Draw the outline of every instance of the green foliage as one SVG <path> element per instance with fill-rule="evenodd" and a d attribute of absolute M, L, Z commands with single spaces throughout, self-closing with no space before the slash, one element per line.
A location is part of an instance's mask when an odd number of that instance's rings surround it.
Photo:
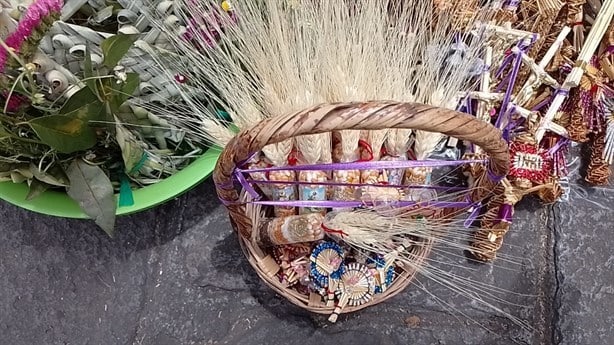
<path fill-rule="evenodd" d="M 121 59 L 128 51 L 134 42 L 138 39 L 139 35 L 137 34 L 124 34 L 120 33 L 106 39 L 101 43 L 101 47 L 104 57 L 103 65 L 111 69 L 115 67 Z"/>
<path fill-rule="evenodd" d="M 137 168 L 139 164 L 142 160 L 145 153 L 144 148 L 139 144 L 137 140 L 132 133 L 119 124 L 119 121 L 117 121 L 116 128 L 116 138 L 122 152 L 122 156 L 126 172 L 129 173 L 133 172 Z"/>
<path fill-rule="evenodd" d="M 117 203 L 114 193 L 119 191 L 119 206 L 133 205 L 132 187 L 150 184 L 171 174 L 189 162 L 197 148 L 164 119 L 157 118 L 143 107 L 139 107 L 129 101 L 139 86 L 140 79 L 138 74 L 126 71 L 120 62 L 139 36 L 118 34 L 105 39 L 99 47 L 105 57 L 98 66 L 92 62 L 90 46 L 86 45 L 81 71 L 75 76 L 81 80 L 76 81 L 68 75 L 69 89 L 53 89 L 39 74 L 40 71 L 29 56 L 20 56 L 18 52 L 13 59 L 16 65 L 9 65 L 6 71 L 0 75 L 0 105 L 4 110 L 0 115 L 0 182 L 27 183 L 29 189 L 26 200 L 33 200 L 50 189 L 65 189 L 68 195 L 109 235 L 113 235 Z M 190 156 L 181 157 L 182 151 Z"/>
<path fill-rule="evenodd" d="M 126 164 L 132 169 L 144 155 L 144 151 L 137 138 L 119 124 L 123 122 L 120 110 L 137 89 L 141 78 L 135 73 L 126 73 L 117 65 L 140 36 L 134 35 L 117 34 L 104 40 L 100 47 L 105 58 L 100 66 L 94 66 L 91 59 L 90 47 L 86 46 L 82 72 L 82 82 L 71 87 L 78 89 L 72 91 L 69 98 L 48 98 L 44 86 L 37 84 L 33 74 L 34 70 L 26 66 L 30 57 L 25 57 L 17 73 L 5 75 L 0 86 L 0 91 L 9 90 L 28 102 L 24 109 L 0 114 L 0 181 L 27 182 L 29 186 L 28 200 L 34 199 L 50 188 L 66 188 L 69 196 L 78 202 L 82 208 L 103 230 L 112 236 L 115 219 L 116 205 L 114 197 L 114 188 L 108 176 L 111 172 L 123 173 Z M 84 157 L 101 160 L 104 164 L 93 163 Z M 121 151 L 124 160 L 116 154 L 114 150 Z"/>
<path fill-rule="evenodd" d="M 97 140 L 95 131 L 89 126 L 87 122 L 78 118 L 62 115 L 50 115 L 33 119 L 29 123 L 32 128 L 42 142 L 61 153 L 69 154 L 88 149 L 92 147 L 96 144 Z"/>
<path fill-rule="evenodd" d="M 32 179 L 32 180 L 29 186 L 29 191 L 26 197 L 26 200 L 29 201 L 33 200 L 40 196 L 43 193 L 49 189 L 50 185 L 47 184 L 36 179 Z"/>
<path fill-rule="evenodd" d="M 90 217 L 110 236 L 114 235 L 115 216 L 116 210 L 113 185 L 107 175 L 100 167 L 91 165 L 86 163 L 82 160 L 77 159 L 71 163 L 66 172 L 70 181 L 70 185 L 67 189 L 68 195 L 79 203 L 84 212 Z"/>

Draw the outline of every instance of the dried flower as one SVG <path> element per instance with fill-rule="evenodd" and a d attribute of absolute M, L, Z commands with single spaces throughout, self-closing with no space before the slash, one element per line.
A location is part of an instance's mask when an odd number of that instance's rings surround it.
<path fill-rule="evenodd" d="M 120 84 L 126 82 L 127 78 L 127 74 L 126 69 L 123 65 L 118 65 L 113 68 L 113 73 L 115 77 L 116 81 L 116 84 Z"/>
<path fill-rule="evenodd" d="M 19 22 L 16 30 L 9 35 L 4 42 L 9 49 L 18 54 L 21 50 L 24 42 L 31 37 L 34 32 L 41 27 L 48 17 L 58 15 L 62 8 L 63 0 L 38 0 L 29 6 Z M 4 47 L 0 51 L 0 72 L 4 71 L 4 70 L 9 54 Z"/>
<path fill-rule="evenodd" d="M 6 105 L 6 108 L 7 112 L 11 113 L 15 113 L 19 111 L 23 106 L 27 104 L 27 103 L 26 99 L 22 96 L 15 94 L 11 94 L 9 98 L 9 94 L 6 91 L 2 93 L 2 97 L 5 101 L 6 103 L 2 105 L 3 109 Z"/>
<path fill-rule="evenodd" d="M 222 9 L 226 12 L 230 12 L 232 10 L 232 6 L 230 2 L 231 1 L 223 1 L 221 4 Z"/>
<path fill-rule="evenodd" d="M 180 74 L 175 74 L 174 77 L 175 81 L 176 81 L 181 84 L 185 83 L 187 80 L 187 79 L 184 75 Z"/>
<path fill-rule="evenodd" d="M 221 34 L 226 26 L 237 22 L 237 17 L 229 2 L 225 1 L 221 5 L 222 12 L 217 9 L 213 9 L 208 13 L 200 15 L 197 17 L 190 18 L 185 32 L 183 33 L 182 38 L 187 41 L 191 41 L 201 48 L 210 48 L 215 46 L 217 42 L 221 37 Z"/>
<path fill-rule="evenodd" d="M 35 93 L 32 98 L 31 102 L 33 103 L 31 104 L 44 104 L 46 99 L 44 95 L 40 93 Z"/>

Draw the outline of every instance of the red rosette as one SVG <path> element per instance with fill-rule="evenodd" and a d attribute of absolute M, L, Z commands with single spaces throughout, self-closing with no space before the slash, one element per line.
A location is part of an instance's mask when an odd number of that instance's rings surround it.
<path fill-rule="evenodd" d="M 526 179 L 534 183 L 545 183 L 552 172 L 553 163 L 551 158 L 548 154 L 547 150 L 542 149 L 530 144 L 518 142 L 512 142 L 510 146 L 510 169 L 509 176 L 513 177 Z"/>

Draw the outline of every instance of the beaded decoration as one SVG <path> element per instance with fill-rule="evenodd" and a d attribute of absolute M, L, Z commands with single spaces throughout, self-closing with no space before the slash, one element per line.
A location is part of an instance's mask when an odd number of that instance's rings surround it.
<path fill-rule="evenodd" d="M 310 258 L 310 275 L 317 284 L 322 287 L 328 287 L 329 283 L 329 278 L 336 279 L 340 279 L 345 270 L 343 263 L 344 252 L 340 245 L 334 242 L 324 242 L 317 245 L 312 252 Z"/>
<path fill-rule="evenodd" d="M 372 257 L 367 260 L 368 266 L 373 267 L 377 272 L 381 279 L 375 279 L 375 287 L 374 292 L 377 294 L 383 293 L 392 283 L 395 277 L 395 273 L 394 266 L 391 265 L 387 267 L 384 258 L 380 256 Z M 383 278 L 383 281 L 380 280 Z"/>

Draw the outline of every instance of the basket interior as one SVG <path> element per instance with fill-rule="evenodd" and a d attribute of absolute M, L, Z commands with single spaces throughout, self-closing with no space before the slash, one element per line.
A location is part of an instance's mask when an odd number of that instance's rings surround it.
<path fill-rule="evenodd" d="M 332 314 L 330 320 L 334 322 L 338 314 L 356 311 L 389 299 L 403 290 L 410 282 L 428 256 L 433 245 L 432 238 L 408 233 L 391 235 L 386 243 L 372 251 L 351 241 L 345 229 L 331 229 L 325 224 L 342 216 L 351 217 L 356 210 L 381 219 L 402 219 L 416 223 L 451 217 L 473 204 L 467 185 L 476 179 L 466 179 L 465 173 L 486 170 L 475 167 L 485 165 L 483 160 L 462 161 L 461 157 L 472 155 L 461 142 L 445 137 L 440 140 L 426 159 L 417 160 L 411 149 L 396 155 L 386 151 L 387 143 L 381 142 L 382 147 L 371 148 L 367 131 L 353 131 L 362 136 L 355 149 L 352 162 L 343 158 L 341 133 L 332 133 L 326 147 L 331 157 L 329 162 L 310 162 L 303 157 L 297 141 L 292 141 L 287 163 L 275 165 L 267 156 L 267 150 L 255 154 L 239 168 L 243 180 L 237 186 L 241 193 L 240 212 L 231 212 L 231 217 L 239 229 L 241 247 L 260 278 L 275 291 L 297 306 L 321 314 Z M 402 251 L 404 260 L 391 259 L 382 248 L 392 251 Z M 408 143 L 413 139 L 408 131 Z"/>

